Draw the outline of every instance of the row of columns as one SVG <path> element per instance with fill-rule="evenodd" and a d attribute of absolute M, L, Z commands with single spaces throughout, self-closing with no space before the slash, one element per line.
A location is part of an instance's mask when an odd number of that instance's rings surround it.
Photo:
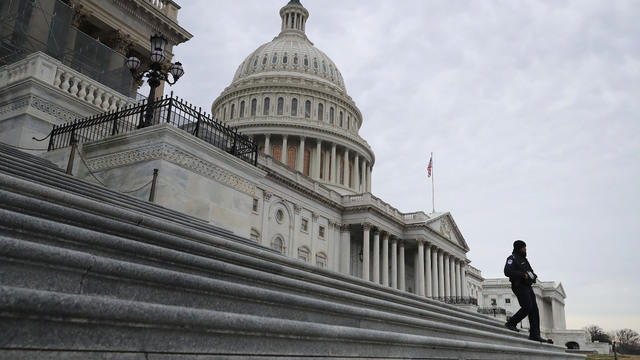
<path fill-rule="evenodd" d="M 314 154 L 310 160 L 310 170 L 308 175 L 314 179 L 337 185 L 342 185 L 351 189 L 357 192 L 371 192 L 371 174 L 372 170 L 370 162 L 356 152 L 352 156 L 348 148 L 338 148 L 336 143 L 323 142 L 322 140 L 314 138 L 315 146 Z M 305 136 L 298 136 L 298 144 L 296 155 L 295 167 L 297 171 L 303 172 L 304 168 L 304 155 L 307 144 Z M 281 139 L 279 145 L 281 145 L 281 156 L 280 161 L 284 164 L 288 164 L 289 135 L 278 135 Z M 264 142 L 264 152 L 268 155 L 272 155 L 271 150 L 272 145 L 271 138 L 271 134 L 266 134 Z M 344 175 L 342 183 L 338 172 L 338 154 L 344 160 Z M 351 185 L 349 185 L 350 171 L 349 164 L 353 164 L 353 175 Z M 321 161 L 321 154 L 325 151 L 324 169 L 320 169 Z M 323 146 L 325 143 L 330 146 L 330 153 L 327 147 Z"/>
<path fill-rule="evenodd" d="M 416 293 L 421 296 L 437 298 L 467 297 L 466 280 L 466 261 L 446 252 L 442 249 L 421 239 L 417 239 L 416 288 Z M 380 254 L 380 239 L 381 233 L 378 229 L 373 230 L 373 259 L 370 258 L 370 248 L 372 225 L 363 223 L 362 279 L 370 281 L 401 290 L 406 290 L 405 275 L 405 240 L 392 237 L 386 232 L 382 233 L 382 254 Z M 389 274 L 389 242 L 391 246 L 391 266 Z M 370 275 L 371 262 L 373 262 L 373 273 Z"/>

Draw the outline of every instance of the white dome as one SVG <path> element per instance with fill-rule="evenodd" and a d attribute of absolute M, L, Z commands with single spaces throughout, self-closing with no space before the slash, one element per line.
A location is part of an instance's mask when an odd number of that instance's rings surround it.
<path fill-rule="evenodd" d="M 272 73 L 280 75 L 284 72 L 289 72 L 324 81 L 336 86 L 346 93 L 343 78 L 335 63 L 324 53 L 318 49 L 304 36 L 300 34 L 287 32 L 281 34 L 272 41 L 261 46 L 247 57 L 235 73 L 233 82 L 257 75 L 263 76 Z"/>

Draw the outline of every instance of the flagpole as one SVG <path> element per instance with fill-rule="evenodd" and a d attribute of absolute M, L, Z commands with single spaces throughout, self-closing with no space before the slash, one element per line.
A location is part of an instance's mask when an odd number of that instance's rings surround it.
<path fill-rule="evenodd" d="M 431 169 L 432 189 L 432 213 L 435 213 L 435 191 L 434 180 L 435 174 L 434 170 L 433 157 L 433 152 L 431 152 Z"/>

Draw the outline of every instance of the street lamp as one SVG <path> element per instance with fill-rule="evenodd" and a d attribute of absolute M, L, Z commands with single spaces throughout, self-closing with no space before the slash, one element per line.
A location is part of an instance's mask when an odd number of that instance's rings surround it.
<path fill-rule="evenodd" d="M 143 119 L 141 119 L 138 128 L 142 128 L 153 124 L 153 107 L 155 91 L 162 81 L 166 81 L 170 86 L 176 83 L 180 77 L 184 75 L 184 70 L 180 62 L 172 63 L 167 73 L 162 68 L 166 58 L 164 55 L 167 41 L 162 35 L 154 35 L 150 37 L 151 47 L 151 53 L 150 57 L 151 63 L 149 67 L 146 71 L 138 72 L 141 62 L 137 57 L 133 56 L 126 59 L 125 64 L 130 71 L 135 80 L 139 80 L 144 77 L 148 78 L 148 83 L 150 87 L 150 92 L 147 101 L 147 108 Z M 172 80 L 168 76 L 170 73 Z"/>

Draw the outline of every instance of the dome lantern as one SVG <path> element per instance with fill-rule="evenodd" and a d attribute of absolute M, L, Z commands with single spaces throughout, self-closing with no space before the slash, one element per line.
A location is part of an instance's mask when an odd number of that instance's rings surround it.
<path fill-rule="evenodd" d="M 282 20 L 281 33 L 296 33 L 304 35 L 306 22 L 309 16 L 308 12 L 300 2 L 299 0 L 292 0 L 280 10 L 280 15 Z"/>

